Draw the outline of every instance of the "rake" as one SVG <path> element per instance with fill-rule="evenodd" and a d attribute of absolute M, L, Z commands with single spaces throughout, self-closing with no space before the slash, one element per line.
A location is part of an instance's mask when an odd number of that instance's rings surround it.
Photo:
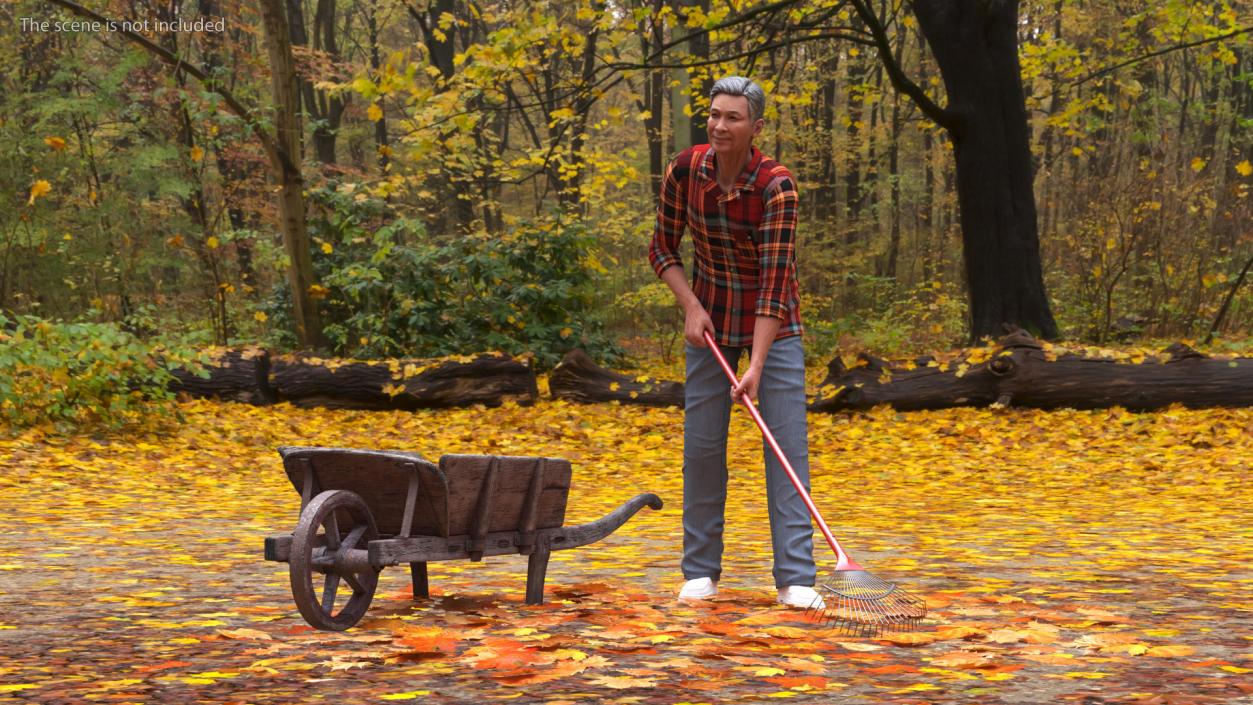
<path fill-rule="evenodd" d="M 752 401 L 746 395 L 741 399 L 784 469 L 837 558 L 834 574 L 817 590 L 819 596 L 806 612 L 816 621 L 850 635 L 872 637 L 884 632 L 905 631 L 917 628 L 927 612 L 924 599 L 874 575 L 864 569 L 845 552 L 837 541 Z M 738 379 L 710 333 L 704 331 L 705 340 L 733 386 L 738 386 Z"/>

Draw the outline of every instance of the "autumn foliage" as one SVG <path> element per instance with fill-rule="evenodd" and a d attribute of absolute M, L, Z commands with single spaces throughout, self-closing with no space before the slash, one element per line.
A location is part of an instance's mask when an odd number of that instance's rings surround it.
<path fill-rule="evenodd" d="M 0 545 L 0 649 L 5 655 L 0 701 L 298 703 L 320 701 L 717 703 L 772 700 L 919 703 L 944 702 L 1230 703 L 1253 696 L 1247 635 L 1250 496 L 1247 473 L 1253 450 L 1253 414 L 1246 410 L 1169 410 L 1159 413 L 994 410 L 816 415 L 810 417 L 814 495 L 834 529 L 859 562 L 926 595 L 931 611 L 923 630 L 882 639 L 854 639 L 805 622 L 799 613 L 774 605 L 757 432 L 744 413 L 732 417 L 727 551 L 722 594 L 710 603 L 679 603 L 681 410 L 542 401 L 535 406 L 408 412 L 354 412 L 193 402 L 180 405 L 188 423 L 160 437 L 54 437 L 32 429 L 0 442 L 0 504 L 12 527 Z M 413 603 L 406 570 L 386 569 L 372 609 L 358 627 L 344 634 L 313 631 L 292 605 L 285 568 L 261 560 L 262 537 L 294 526 L 299 505 L 273 449 L 282 443 L 417 450 L 430 457 L 461 452 L 561 456 L 575 464 L 567 523 L 596 519 L 638 491 L 655 491 L 668 502 L 665 511 L 643 514 L 600 544 L 553 554 L 544 606 L 524 606 L 525 561 L 517 557 L 430 564 L 432 599 Z M 819 540 L 820 573 L 832 565 Z"/>

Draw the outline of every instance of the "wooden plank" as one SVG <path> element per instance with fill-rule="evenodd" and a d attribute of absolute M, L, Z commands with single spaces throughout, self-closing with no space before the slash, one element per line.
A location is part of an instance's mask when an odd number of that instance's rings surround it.
<path fill-rule="evenodd" d="M 303 490 L 304 462 L 311 462 L 316 469 L 314 493 L 334 489 L 348 489 L 363 498 L 375 519 L 380 534 L 396 536 L 401 533 L 406 515 L 410 518 L 410 534 L 448 536 L 447 507 L 447 481 L 438 466 L 416 453 L 339 448 L 297 447 L 279 448 L 290 481 L 299 492 Z M 415 465 L 420 473 L 420 489 L 414 510 L 406 514 L 407 494 L 402 488 L 408 487 Z"/>
<path fill-rule="evenodd" d="M 488 467 L 495 458 L 499 465 L 488 532 L 516 530 L 521 526 L 525 503 L 529 493 L 536 458 L 523 456 L 446 455 L 440 459 L 440 467 L 448 481 L 448 535 L 470 534 L 474 531 L 480 492 Z M 568 461 L 557 458 L 546 458 L 535 529 L 552 528 L 563 524 L 572 471 Z"/>
<path fill-rule="evenodd" d="M 411 471 L 408 484 L 405 506 L 403 512 L 402 526 L 399 536 L 404 537 L 410 536 L 413 520 L 413 515 L 417 505 L 417 497 L 421 484 L 421 473 L 416 464 L 409 463 L 403 465 Z"/>
<path fill-rule="evenodd" d="M 301 483 L 299 488 L 302 497 L 301 508 L 301 514 L 317 492 L 317 488 L 316 477 L 311 460 L 305 457 L 295 459 L 300 469 Z"/>
<path fill-rule="evenodd" d="M 539 504 L 543 490 L 546 462 L 546 458 L 535 458 L 534 467 L 532 471 L 530 484 L 523 507 L 519 527 L 519 552 L 524 555 L 530 555 L 534 549 L 534 536 L 539 513 Z"/>
<path fill-rule="evenodd" d="M 292 534 L 279 534 L 265 537 L 264 555 L 266 561 L 288 562 L 293 538 Z M 314 541 L 314 548 L 325 546 L 325 538 L 320 533 Z"/>
<path fill-rule="evenodd" d="M 469 558 L 471 538 L 468 534 L 451 537 L 415 536 L 407 538 L 380 539 L 370 542 L 368 549 L 370 562 L 375 565 L 390 566 L 406 563 L 461 559 Z M 483 556 L 517 554 L 516 532 L 493 532 L 483 538 Z"/>
<path fill-rule="evenodd" d="M 484 540 L 492 523 L 492 511 L 497 489 L 497 478 L 499 474 L 500 458 L 493 457 L 489 462 L 486 473 L 480 486 L 473 527 L 470 533 L 471 539 L 469 550 L 471 561 L 479 561 L 483 554 Z"/>

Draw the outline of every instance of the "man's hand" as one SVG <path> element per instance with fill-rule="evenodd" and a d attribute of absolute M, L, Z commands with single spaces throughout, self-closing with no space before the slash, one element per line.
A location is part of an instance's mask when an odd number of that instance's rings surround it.
<path fill-rule="evenodd" d="M 687 307 L 685 319 L 685 338 L 688 343 L 695 347 L 703 348 L 708 347 L 703 335 L 706 330 L 712 335 L 716 334 L 711 318 L 702 306 L 698 302 Z"/>
<path fill-rule="evenodd" d="M 761 376 L 761 369 L 756 365 L 750 364 L 747 371 L 740 378 L 739 384 L 732 388 L 731 393 L 732 399 L 737 403 L 741 403 L 745 395 L 755 403 L 758 398 L 758 392 Z"/>

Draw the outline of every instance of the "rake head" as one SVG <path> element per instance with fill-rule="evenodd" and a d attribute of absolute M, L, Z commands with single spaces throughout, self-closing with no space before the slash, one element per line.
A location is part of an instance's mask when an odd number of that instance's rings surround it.
<path fill-rule="evenodd" d="M 817 589 L 822 601 L 810 607 L 809 612 L 814 619 L 851 636 L 875 637 L 885 632 L 911 631 L 917 628 L 926 614 L 926 605 L 923 599 L 904 590 L 894 583 L 885 581 L 864 570 L 837 570 L 829 580 Z"/>

